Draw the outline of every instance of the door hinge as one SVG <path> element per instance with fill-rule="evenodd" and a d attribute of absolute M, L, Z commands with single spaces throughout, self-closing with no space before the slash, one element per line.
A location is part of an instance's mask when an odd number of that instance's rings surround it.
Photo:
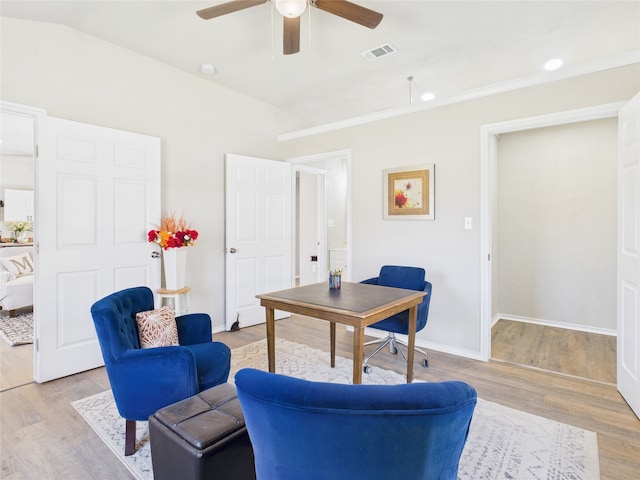
<path fill-rule="evenodd" d="M 34 343 L 35 351 L 38 352 L 39 350 L 39 341 L 36 337 L 36 339 L 34 339 Z"/>
<path fill-rule="evenodd" d="M 35 157 L 38 158 L 39 156 L 39 146 L 37 143 L 35 146 Z"/>
<path fill-rule="evenodd" d="M 488 254 L 488 261 L 491 261 L 491 254 Z"/>

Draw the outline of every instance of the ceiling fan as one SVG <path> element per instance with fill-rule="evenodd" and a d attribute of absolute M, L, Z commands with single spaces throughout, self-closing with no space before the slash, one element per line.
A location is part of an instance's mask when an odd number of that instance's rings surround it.
<path fill-rule="evenodd" d="M 262 4 L 273 1 L 277 10 L 283 15 L 284 29 L 283 53 L 286 55 L 298 53 L 300 49 L 300 16 L 305 11 L 307 4 L 319 9 L 338 16 L 371 29 L 375 29 L 384 16 L 377 12 L 344 0 L 234 0 L 221 4 L 196 11 L 197 15 L 206 20 L 210 19 Z"/>

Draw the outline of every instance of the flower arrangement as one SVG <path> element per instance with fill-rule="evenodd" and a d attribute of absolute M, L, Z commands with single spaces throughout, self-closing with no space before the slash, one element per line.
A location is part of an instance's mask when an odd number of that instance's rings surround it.
<path fill-rule="evenodd" d="M 152 243 L 156 243 L 165 250 L 172 248 L 178 248 L 188 246 L 193 246 L 198 237 L 198 232 L 190 228 L 190 225 L 185 221 L 183 216 L 177 219 L 174 213 L 172 213 L 164 218 L 158 228 L 148 232 L 148 241 Z"/>
<path fill-rule="evenodd" d="M 24 221 L 9 221 L 4 223 L 9 229 L 11 231 L 16 235 L 21 233 L 25 231 L 32 231 L 32 226 L 30 222 Z"/>

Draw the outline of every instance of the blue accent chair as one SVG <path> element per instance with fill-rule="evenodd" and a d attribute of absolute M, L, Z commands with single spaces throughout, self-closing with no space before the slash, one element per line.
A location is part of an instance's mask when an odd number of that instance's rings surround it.
<path fill-rule="evenodd" d="M 227 382 L 230 369 L 230 349 L 222 342 L 213 342 L 210 315 L 202 313 L 186 314 L 176 318 L 180 346 L 174 346 L 140 349 L 136 319 L 137 313 L 154 309 L 154 295 L 148 287 L 135 287 L 116 292 L 94 303 L 91 312 L 112 390 L 119 413 L 126 421 L 125 455 L 132 455 L 135 450 L 136 421 L 145 421 L 159 409 L 192 396 L 208 388 Z"/>
<path fill-rule="evenodd" d="M 359 283 L 407 289 L 428 292 L 418 307 L 416 326 L 416 331 L 422 330 L 427 324 L 429 308 L 432 291 L 432 284 L 425 280 L 425 270 L 422 268 L 402 266 L 387 266 L 381 268 L 379 276 L 362 281 Z M 399 347 L 399 343 L 406 347 L 406 343 L 397 338 L 394 334 L 408 334 L 408 311 L 404 311 L 369 326 L 371 328 L 382 330 L 388 333 L 387 337 L 365 343 L 365 346 L 376 344 L 380 344 L 372 353 L 365 357 L 363 363 L 364 373 L 370 373 L 371 367 L 367 364 L 371 358 L 386 346 L 389 345 L 391 353 L 395 354 L 399 351 L 407 362 L 407 357 Z M 427 353 L 419 348 L 414 349 L 425 356 L 422 363 L 425 368 L 429 366 Z"/>
<path fill-rule="evenodd" d="M 475 389 L 466 383 L 456 381 L 391 385 L 359 385 L 313 382 L 252 369 L 242 369 L 235 375 L 235 383 L 254 453 L 257 478 L 267 480 L 350 480 L 357 479 L 378 480 L 456 480 L 460 458 L 466 441 L 477 398 Z"/>

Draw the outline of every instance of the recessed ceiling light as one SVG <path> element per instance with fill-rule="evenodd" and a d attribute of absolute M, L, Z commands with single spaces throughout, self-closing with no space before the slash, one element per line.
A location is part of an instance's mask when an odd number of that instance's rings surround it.
<path fill-rule="evenodd" d="M 421 100 L 427 102 L 425 101 L 429 101 L 435 99 L 435 95 L 433 93 L 429 92 L 426 92 L 428 93 L 424 93 L 421 97 Z"/>
<path fill-rule="evenodd" d="M 209 64 L 202 64 L 200 67 L 201 74 L 202 73 L 206 75 L 212 75 L 216 73 L 215 67 L 213 65 Z"/>
<path fill-rule="evenodd" d="M 548 71 L 552 71 L 556 70 L 562 66 L 563 62 L 561 59 L 556 58 L 551 60 L 547 61 L 544 66 L 544 69 Z"/>

